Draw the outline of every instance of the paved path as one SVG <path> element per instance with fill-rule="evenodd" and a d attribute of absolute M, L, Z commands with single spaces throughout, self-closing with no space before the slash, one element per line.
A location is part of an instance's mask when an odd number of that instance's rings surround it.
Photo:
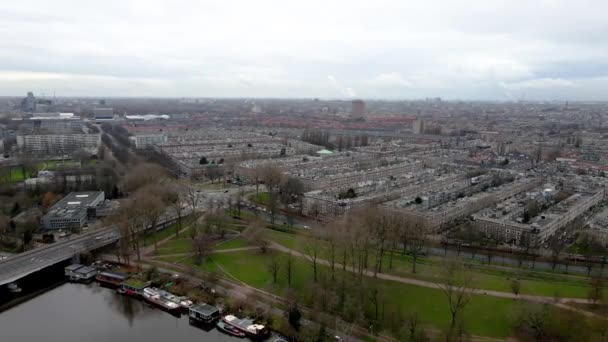
<path fill-rule="evenodd" d="M 226 249 L 215 250 L 211 251 L 211 254 L 215 254 L 226 253 L 243 251 L 260 249 L 258 248 L 260 247 L 251 246 L 249 247 L 242 247 Z M 182 256 L 185 257 L 189 257 L 195 255 L 195 253 L 191 252 L 185 252 L 187 253 L 182 253 L 164 254 L 162 255 L 148 256 L 152 259 L 156 259 L 164 257 L 178 257 Z"/>
<path fill-rule="evenodd" d="M 507 292 L 469 288 L 465 291 L 479 295 L 485 295 L 502 298 L 517 300 L 524 300 L 533 302 L 551 304 L 561 308 L 577 312 L 589 316 L 597 316 L 596 314 L 585 310 L 567 305 L 569 303 L 590 304 L 589 299 L 579 298 L 558 298 L 546 296 L 530 295 L 517 295 Z M 369 270 L 364 270 L 363 274 L 369 277 L 374 277 L 385 280 L 435 289 L 442 290 L 442 284 L 435 282 L 403 277 L 384 273 L 380 273 L 374 274 L 374 272 Z M 273 241 L 270 248 L 286 253 L 290 253 L 293 255 L 310 261 L 310 258 L 305 254 L 299 251 L 288 248 Z M 220 250 L 215 250 L 211 253 L 226 253 L 244 251 L 257 249 L 258 247 L 252 246 L 250 247 L 243 247 Z M 193 255 L 193 253 L 174 253 L 176 254 L 163 255 L 163 257 L 175 257 L 184 256 L 185 258 Z M 331 266 L 329 261 L 322 259 L 317 259 L 318 264 L 326 266 Z M 334 263 L 334 267 L 338 269 L 342 269 L 343 265 L 339 263 Z M 174 236 L 159 241 L 159 245 L 169 240 Z M 351 273 L 355 271 L 347 266 L 345 269 Z M 191 227 L 185 227 L 180 233 L 188 229 Z"/>
<path fill-rule="evenodd" d="M 521 299 L 534 302 L 554 304 L 563 304 L 559 306 L 574 310 L 575 312 L 580 310 L 563 305 L 567 303 L 579 303 L 590 304 L 589 300 L 581 298 L 558 298 L 545 296 L 529 295 L 514 295 L 513 293 L 469 288 L 465 291 L 476 294 L 485 295 L 502 298 L 514 299 Z M 379 279 L 387 280 L 429 288 L 438 289 L 442 289 L 442 284 L 434 282 L 404 277 L 383 273 L 379 273 L 375 275 L 373 271 L 368 270 L 364 270 L 363 274 L 370 277 L 376 277 Z M 270 248 L 283 252 L 292 254 L 292 255 L 310 260 L 310 258 L 304 253 L 294 250 L 273 242 Z M 326 266 L 330 266 L 330 262 L 322 259 L 317 259 L 317 263 Z M 334 263 L 335 268 L 342 269 L 342 264 Z M 353 272 L 352 268 L 346 267 L 347 272 Z"/>
<path fill-rule="evenodd" d="M 153 242 L 152 244 L 141 248 L 141 254 L 145 256 L 151 256 L 155 254 L 155 247 Z M 182 234 L 189 230 L 192 226 L 191 227 L 192 222 L 187 222 L 189 223 L 184 224 L 184 217 L 182 217 L 182 225 L 186 225 L 180 230 L 179 231 L 179 237 L 183 236 Z M 175 236 L 176 235 L 172 234 L 167 237 L 159 241 L 157 241 L 156 246 L 158 247 L 163 244 L 174 238 Z M 171 229 L 169 228 L 164 228 L 167 229 Z M 200 217 L 196 219 L 198 220 Z"/>

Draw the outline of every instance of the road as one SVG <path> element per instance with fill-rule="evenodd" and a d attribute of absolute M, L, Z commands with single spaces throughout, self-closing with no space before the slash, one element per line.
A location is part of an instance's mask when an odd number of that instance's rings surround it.
<path fill-rule="evenodd" d="M 21 253 L 7 258 L 0 262 L 0 285 L 2 285 L 13 282 L 23 277 L 62 261 L 67 260 L 80 253 L 102 247 L 112 243 L 117 240 L 119 236 L 117 227 L 113 226 L 109 226 L 95 231 L 77 236 L 67 240 Z"/>
<path fill-rule="evenodd" d="M 119 239 L 120 235 L 117 226 L 113 225 L 100 228 L 94 231 L 70 237 L 69 239 L 40 247 L 35 248 L 26 252 L 14 255 L 0 261 L 0 285 L 8 284 L 35 272 L 55 264 L 71 258 L 75 255 L 109 245 Z M 172 214 L 165 214 L 158 225 L 159 229 L 163 225 L 176 219 L 176 216 Z"/>

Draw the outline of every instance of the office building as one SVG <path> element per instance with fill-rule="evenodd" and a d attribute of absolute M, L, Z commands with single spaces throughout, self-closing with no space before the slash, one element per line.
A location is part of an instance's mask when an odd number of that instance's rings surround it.
<path fill-rule="evenodd" d="M 42 223 L 43 229 L 49 230 L 70 229 L 79 229 L 86 225 L 88 221 L 88 212 L 94 209 L 104 201 L 105 195 L 103 191 L 98 192 L 72 192 L 62 199 L 52 207 L 42 219 Z"/>
<path fill-rule="evenodd" d="M 365 110 L 365 102 L 361 100 L 353 100 L 351 106 L 351 119 L 359 120 L 364 118 Z"/>

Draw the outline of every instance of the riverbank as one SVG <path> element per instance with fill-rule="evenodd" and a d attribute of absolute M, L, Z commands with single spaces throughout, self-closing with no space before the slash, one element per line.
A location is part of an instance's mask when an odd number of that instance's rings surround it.
<path fill-rule="evenodd" d="M 94 283 L 90 285 L 66 283 L 35 297 L 0 314 L 0 329 L 3 341 L 20 342 L 48 341 L 79 342 L 86 338 L 87 342 L 127 341 L 134 342 L 167 341 L 190 341 L 231 342 L 239 339 L 221 333 L 214 329 L 206 331 L 189 324 L 187 314 L 177 317 L 155 308 L 141 301 L 117 294 L 116 291 L 102 287 Z"/>

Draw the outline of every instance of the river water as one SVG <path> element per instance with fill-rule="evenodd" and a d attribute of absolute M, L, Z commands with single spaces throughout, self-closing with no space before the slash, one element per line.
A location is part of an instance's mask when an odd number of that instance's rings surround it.
<path fill-rule="evenodd" d="M 95 283 L 88 285 L 66 283 L 4 312 L 0 313 L 0 342 L 100 342 L 153 342 L 202 341 L 219 342 L 240 340 L 224 334 L 214 329 L 206 331 L 189 324 L 187 315 L 176 317 L 159 309 L 152 307 L 145 302 L 120 295 L 113 290 L 101 287 Z"/>

